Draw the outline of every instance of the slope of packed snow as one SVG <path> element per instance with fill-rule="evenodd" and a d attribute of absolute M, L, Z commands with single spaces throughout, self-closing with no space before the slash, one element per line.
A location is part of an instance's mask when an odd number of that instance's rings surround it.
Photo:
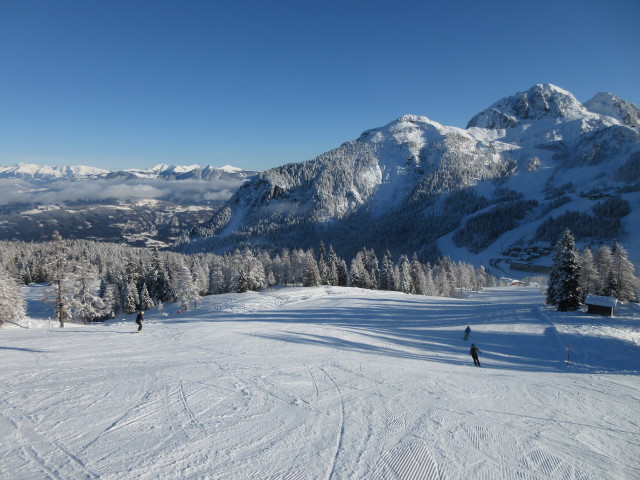
<path fill-rule="evenodd" d="M 546 310 L 538 288 L 496 288 L 459 300 L 330 287 L 310 289 L 290 288 L 206 297 L 194 310 L 178 314 L 171 304 L 162 312 L 149 310 L 142 334 L 134 334 L 133 316 L 95 325 L 54 328 L 35 288 L 30 290 L 30 320 L 0 330 L 0 434 L 0 478 L 82 478 L 365 479 L 452 479 L 467 478 L 621 479 L 640 478 L 640 426 L 640 311 L 636 305 L 620 307 L 614 319 Z M 471 338 L 481 349 L 482 369 L 473 366 L 461 331 L 470 324 Z M 567 363 L 567 346 L 571 345 L 571 361 Z"/>

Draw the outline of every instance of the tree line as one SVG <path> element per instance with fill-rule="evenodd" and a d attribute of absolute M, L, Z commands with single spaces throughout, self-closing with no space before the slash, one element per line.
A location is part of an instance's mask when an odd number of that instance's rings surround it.
<path fill-rule="evenodd" d="M 187 310 L 203 296 L 232 292 L 242 293 L 278 285 L 319 286 L 323 285 L 342 286 L 399 291 L 410 294 L 454 297 L 462 290 L 479 290 L 488 286 L 495 286 L 497 282 L 483 267 L 475 268 L 471 265 L 443 257 L 433 264 L 420 262 L 416 254 L 394 258 L 388 250 L 380 262 L 373 249 L 362 248 L 349 262 L 338 256 L 331 245 L 327 249 L 322 241 L 317 249 L 286 249 L 273 253 L 263 250 L 244 248 L 220 255 L 206 253 L 188 255 L 176 252 L 137 248 L 126 245 L 64 239 L 55 231 L 51 241 L 40 243 L 16 242 L 0 242 L 0 320 L 14 321 L 26 316 L 26 304 L 20 285 L 47 284 L 44 301 L 52 306 L 61 327 L 69 321 L 88 323 L 152 308 L 162 309 L 165 303 L 177 303 L 179 308 Z"/>
<path fill-rule="evenodd" d="M 577 250 L 575 246 L 575 240 L 570 230 L 566 230 L 554 248 L 552 269 L 550 273 L 546 293 L 546 302 L 551 305 L 556 306 L 559 311 L 565 311 L 576 310 L 582 306 L 588 294 L 614 297 L 621 301 L 638 301 L 638 291 L 640 287 L 640 279 L 635 275 L 633 263 L 629 261 L 626 249 L 616 241 L 612 247 L 605 245 L 599 246 L 595 253 L 588 247 L 581 251 Z"/>

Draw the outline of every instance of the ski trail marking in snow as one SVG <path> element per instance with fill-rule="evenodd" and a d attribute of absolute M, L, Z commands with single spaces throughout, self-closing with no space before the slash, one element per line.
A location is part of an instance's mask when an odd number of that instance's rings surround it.
<path fill-rule="evenodd" d="M 24 446 L 26 447 L 22 447 L 22 451 L 24 452 L 25 456 L 33 462 L 38 463 L 42 470 L 43 470 L 54 479 L 62 479 L 55 470 L 47 466 L 46 462 L 41 458 L 39 456 L 34 449 L 28 446 Z"/>
<path fill-rule="evenodd" d="M 441 472 L 428 447 L 425 442 L 417 442 L 407 445 L 396 447 L 384 453 L 381 457 L 373 473 L 372 478 L 383 480 L 445 480 L 446 476 Z"/>
<path fill-rule="evenodd" d="M 543 475 L 553 478 L 576 478 L 574 468 L 557 457 L 538 448 L 534 448 L 523 458 L 523 465 L 528 471 L 539 472 Z"/>
<path fill-rule="evenodd" d="M 26 446 L 22 446 L 22 450 L 25 454 L 27 458 L 36 463 L 45 471 L 57 479 L 66 478 L 98 478 L 99 476 L 89 470 L 81 459 L 66 448 L 56 441 L 50 441 L 28 425 L 26 429 L 24 424 L 21 429 L 21 433 L 24 434 L 23 442 Z M 49 464 L 64 466 L 65 472 L 60 472 L 54 467 L 50 467 Z M 60 453 L 64 455 L 60 458 Z"/>
<path fill-rule="evenodd" d="M 332 383 L 338 393 L 338 396 L 340 400 L 340 425 L 336 440 L 335 452 L 331 461 L 330 469 L 328 471 L 327 479 L 330 480 L 333 476 L 336 466 L 337 461 L 341 448 L 344 435 L 345 416 L 344 413 L 344 402 L 341 391 L 338 385 L 335 380 L 332 376 L 328 374 L 324 368 L 320 368 L 320 369 Z"/>
<path fill-rule="evenodd" d="M 301 472 L 286 472 L 288 473 L 284 473 L 276 475 L 270 478 L 269 480 L 307 480 L 307 477 L 308 478 L 306 474 Z"/>
<path fill-rule="evenodd" d="M 312 370 L 309 368 L 307 368 L 308 371 L 311 377 L 313 383 L 315 394 L 315 401 L 317 402 L 319 399 L 319 394 L 318 385 L 314 375 L 313 374 Z"/>
<path fill-rule="evenodd" d="M 170 396 L 176 393 L 176 391 L 169 393 L 168 391 L 166 375 L 163 375 L 163 380 L 164 394 L 163 398 L 166 416 L 169 423 L 170 428 L 174 435 L 177 437 L 181 444 L 187 444 L 188 439 L 183 430 L 180 424 L 174 421 L 174 415 L 170 408 L 173 402 L 170 401 Z"/>
<path fill-rule="evenodd" d="M 185 393 L 183 383 L 181 379 L 179 379 L 179 395 L 178 395 L 184 411 L 192 424 L 198 428 L 206 436 L 206 431 L 202 423 L 199 422 L 193 412 L 189 406 L 186 393 Z"/>
<path fill-rule="evenodd" d="M 407 424 L 406 418 L 402 415 L 395 413 L 386 408 L 384 412 L 386 417 L 387 429 L 394 431 L 402 430 L 406 428 Z"/>

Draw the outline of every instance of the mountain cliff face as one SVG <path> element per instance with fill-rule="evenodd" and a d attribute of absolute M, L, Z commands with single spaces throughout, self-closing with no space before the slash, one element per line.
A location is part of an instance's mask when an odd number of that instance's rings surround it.
<path fill-rule="evenodd" d="M 599 94 L 583 105 L 570 93 L 553 85 L 536 85 L 528 90 L 503 98 L 471 119 L 466 129 L 443 126 L 425 117 L 406 115 L 385 126 L 364 132 L 360 137 L 309 161 L 270 169 L 244 184 L 208 222 L 193 228 L 181 241 L 181 248 L 187 251 L 213 250 L 218 251 L 245 245 L 280 248 L 314 247 L 322 240 L 346 256 L 363 247 L 409 254 L 416 252 L 426 260 L 445 253 L 465 260 L 496 255 L 512 246 L 554 243 L 558 231 L 570 227 L 582 242 L 629 237 L 637 214 L 640 188 L 640 139 L 639 108 L 610 94 Z"/>

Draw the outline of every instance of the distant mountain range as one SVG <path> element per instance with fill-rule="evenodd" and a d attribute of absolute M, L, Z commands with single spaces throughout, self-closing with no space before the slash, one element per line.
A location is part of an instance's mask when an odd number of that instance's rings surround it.
<path fill-rule="evenodd" d="M 367 130 L 358 138 L 307 162 L 289 164 L 260 173 L 244 184 L 207 223 L 196 225 L 179 241 L 183 251 L 222 251 L 246 245 L 270 248 L 316 247 L 321 239 L 347 258 L 363 247 L 372 248 L 381 256 L 387 249 L 396 254 L 416 252 L 424 261 L 444 254 L 478 264 L 506 260 L 528 262 L 546 252 L 565 228 L 570 228 L 582 246 L 621 239 L 635 262 L 640 261 L 640 127 L 640 108 L 609 93 L 600 93 L 583 104 L 567 91 L 553 85 L 540 84 L 502 99 L 471 118 L 466 129 L 444 126 L 426 117 L 406 115 L 383 127 Z"/>
<path fill-rule="evenodd" d="M 246 171 L 229 165 L 221 167 L 192 165 L 188 166 L 182 166 L 159 164 L 150 169 L 130 169 L 114 171 L 85 166 L 50 166 L 20 163 L 12 166 L 0 166 L 0 178 L 36 180 L 47 182 L 65 179 L 80 180 L 103 179 L 156 179 L 175 180 L 198 179 L 207 180 L 234 179 L 244 179 L 256 174 L 258 172 Z"/>
<path fill-rule="evenodd" d="M 132 169 L 113 171 L 83 166 L 45 166 L 29 164 L 19 164 L 11 166 L 0 166 L 0 240 L 47 241 L 56 229 L 66 238 L 76 238 L 115 242 L 125 242 L 133 245 L 166 247 L 172 244 L 184 229 L 208 219 L 246 181 L 257 173 L 228 166 L 220 168 L 209 166 L 178 166 L 158 165 L 150 169 Z"/>

